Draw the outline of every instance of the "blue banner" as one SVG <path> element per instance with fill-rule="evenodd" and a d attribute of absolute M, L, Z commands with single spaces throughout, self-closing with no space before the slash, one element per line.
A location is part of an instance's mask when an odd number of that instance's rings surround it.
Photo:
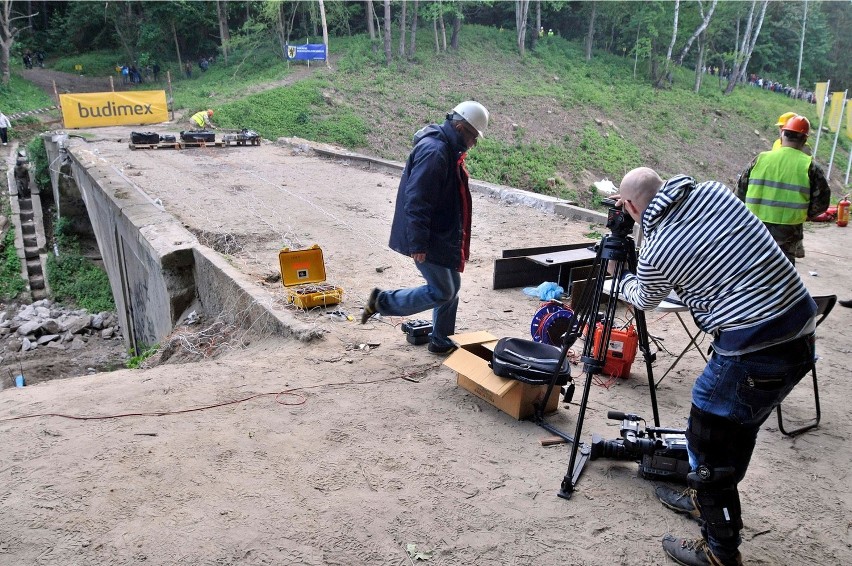
<path fill-rule="evenodd" d="M 284 49 L 284 55 L 287 60 L 326 60 L 326 44 L 315 44 L 291 45 L 285 44 Z"/>

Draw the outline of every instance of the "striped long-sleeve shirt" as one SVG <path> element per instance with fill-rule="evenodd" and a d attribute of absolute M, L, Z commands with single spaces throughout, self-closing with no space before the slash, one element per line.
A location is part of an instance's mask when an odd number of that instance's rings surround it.
<path fill-rule="evenodd" d="M 638 257 L 637 273 L 625 275 L 622 290 L 627 300 L 642 310 L 654 309 L 673 289 L 689 308 L 699 328 L 715 336 L 714 347 L 721 353 L 730 355 L 744 353 L 791 339 L 813 327 L 813 317 L 816 307 L 793 265 L 788 261 L 764 226 L 725 185 L 717 182 L 696 183 L 691 177 L 677 176 L 667 181 L 650 203 L 642 218 L 644 242 Z"/>

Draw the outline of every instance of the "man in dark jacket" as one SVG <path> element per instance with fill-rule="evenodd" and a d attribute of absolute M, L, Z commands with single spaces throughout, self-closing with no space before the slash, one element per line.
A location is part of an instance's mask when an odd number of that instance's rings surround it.
<path fill-rule="evenodd" d="M 465 101 L 455 107 L 443 124 L 432 124 L 421 129 L 414 135 L 414 147 L 409 156 L 399 185 L 389 244 L 389 248 L 413 259 L 425 282 L 424 286 L 388 291 L 373 289 L 362 314 L 361 323 L 365 323 L 376 313 L 394 316 L 406 316 L 433 309 L 432 328 L 428 350 L 439 355 L 452 351 L 454 346 L 447 336 L 454 334 L 461 274 L 470 252 L 471 208 L 472 202 L 464 160 L 468 150 L 474 147 L 488 125 L 489 115 L 487 109 L 478 102 Z"/>

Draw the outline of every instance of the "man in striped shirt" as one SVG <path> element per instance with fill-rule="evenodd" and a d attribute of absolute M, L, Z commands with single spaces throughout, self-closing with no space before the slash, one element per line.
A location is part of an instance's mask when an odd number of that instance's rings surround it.
<path fill-rule="evenodd" d="M 725 566 L 742 563 L 738 549 L 742 524 L 737 485 L 746 473 L 760 426 L 814 364 L 813 340 L 815 304 L 796 271 L 762 223 L 726 186 L 717 182 L 696 183 L 693 178 L 680 175 L 665 181 L 651 168 L 637 168 L 625 175 L 620 187 L 619 203 L 642 227 L 644 242 L 638 257 L 636 272 L 623 275 L 622 292 L 626 300 L 642 310 L 654 309 L 673 289 L 689 308 L 699 328 L 713 336 L 713 356 L 693 386 L 691 410 L 686 434 L 691 471 L 688 477 L 688 497 L 667 487 L 657 491 L 661 501 L 669 508 L 701 519 L 701 539 L 689 540 L 666 534 L 662 541 L 665 552 L 680 564 Z"/>

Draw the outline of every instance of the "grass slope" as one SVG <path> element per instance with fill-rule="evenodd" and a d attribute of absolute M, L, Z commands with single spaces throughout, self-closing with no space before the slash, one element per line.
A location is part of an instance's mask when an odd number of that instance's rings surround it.
<path fill-rule="evenodd" d="M 626 171 L 641 164 L 656 168 L 663 176 L 686 172 L 700 180 L 717 179 L 730 185 L 758 152 L 768 150 L 778 133 L 774 125 L 777 116 L 791 110 L 817 121 L 814 106 L 777 94 L 745 86 L 724 97 L 718 77 L 704 76 L 700 92 L 693 93 L 694 72 L 676 67 L 672 88 L 654 89 L 647 79 L 647 62 L 639 61 L 635 79 L 633 59 L 598 52 L 587 63 L 579 45 L 557 37 L 546 37 L 522 60 L 516 53 L 513 33 L 472 25 L 462 27 L 459 52 L 436 53 L 430 33 L 420 33 L 416 61 L 385 65 L 382 53 L 374 53 L 366 36 L 332 38 L 330 45 L 333 68 L 282 63 L 275 47 L 231 55 L 228 66 L 220 60 L 204 74 L 195 66 L 192 80 L 173 73 L 174 107 L 192 110 L 215 107 L 217 123 L 226 127 L 250 127 L 268 138 L 295 136 L 342 145 L 356 151 L 400 161 L 406 158 L 412 134 L 423 125 L 438 120 L 461 99 L 477 99 L 488 107 L 493 117 L 485 138 L 469 156 L 468 165 L 473 177 L 576 200 L 585 205 L 595 205 L 591 182 L 606 177 L 617 182 Z M 819 145 L 819 159 L 826 164 L 832 147 L 826 134 Z M 835 163 L 846 163 L 845 149 L 835 157 Z"/>

